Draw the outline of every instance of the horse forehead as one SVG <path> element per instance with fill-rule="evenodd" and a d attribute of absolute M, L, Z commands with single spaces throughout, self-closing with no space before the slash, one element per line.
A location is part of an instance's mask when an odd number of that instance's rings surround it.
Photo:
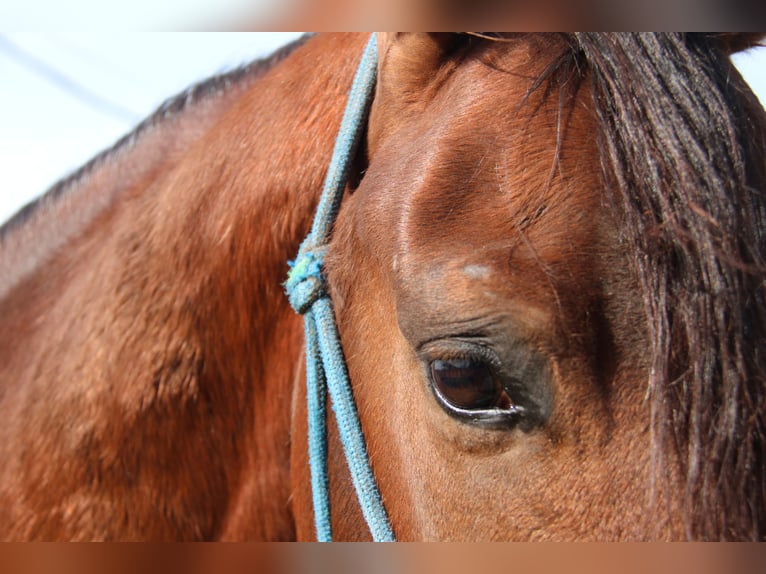
<path fill-rule="evenodd" d="M 406 269 L 414 259 L 430 261 L 438 254 L 448 254 L 451 269 L 474 279 L 486 277 L 498 253 L 506 252 L 518 236 L 512 231 L 540 210 L 557 192 L 555 188 L 545 189 L 556 155 L 555 123 L 542 117 L 518 119 L 509 111 L 485 106 L 473 110 L 476 100 L 456 106 L 454 113 L 421 118 L 400 130 L 398 136 L 381 149 L 380 157 L 369 168 L 362 195 L 362 215 L 357 220 L 363 235 L 375 238 L 378 247 L 388 250 L 393 268 Z M 567 198 L 554 198 L 558 211 L 566 209 Z"/>
<path fill-rule="evenodd" d="M 387 235 L 393 230 L 404 239 L 411 234 L 439 235 L 437 226 L 449 227 L 478 212 L 490 209 L 499 201 L 503 204 L 508 199 L 500 197 L 511 190 L 509 172 L 525 153 L 513 138 L 515 120 L 509 111 L 490 104 L 491 99 L 478 96 L 466 83 L 399 128 L 394 136 L 384 144 L 370 166 L 363 185 L 369 192 L 364 195 L 368 210 L 366 221 L 380 223 L 388 228 Z"/>
<path fill-rule="evenodd" d="M 375 187 L 396 187 L 396 202 L 407 206 L 411 200 L 429 202 L 435 195 L 448 199 L 461 187 L 501 187 L 513 177 L 507 170 L 526 170 L 538 163 L 542 153 L 552 150 L 557 142 L 555 113 L 557 105 L 553 98 L 546 98 L 545 89 L 530 91 L 535 80 L 545 69 L 544 63 L 533 61 L 528 50 L 509 50 L 499 46 L 495 50 L 479 55 L 460 65 L 434 96 L 420 104 L 416 113 L 404 114 L 397 120 L 398 126 L 391 130 L 394 134 L 379 149 L 378 161 L 373 161 L 372 170 L 381 165 L 387 182 L 376 181 Z M 391 195 L 375 196 L 383 202 L 392 199 Z"/>
<path fill-rule="evenodd" d="M 507 267 L 508 255 L 521 238 L 518 231 L 544 211 L 551 225 L 537 226 L 538 233 L 561 235 L 570 212 L 583 210 L 570 204 L 593 194 L 584 192 L 568 193 L 557 180 L 550 185 L 550 176 L 556 162 L 577 155 L 577 161 L 568 165 L 581 181 L 568 187 L 598 189 L 594 174 L 599 173 L 593 135 L 593 118 L 582 111 L 588 106 L 577 106 L 576 119 L 566 124 L 579 127 L 566 133 L 564 155 L 558 156 L 557 115 L 560 103 L 556 97 L 547 97 L 544 87 L 530 94 L 530 90 L 551 59 L 536 59 L 527 45 L 524 50 L 508 50 L 500 46 L 461 65 L 430 102 L 424 103 L 421 113 L 401 118 L 396 132 L 379 146 L 363 181 L 355 225 L 361 236 L 370 239 L 387 267 L 401 276 L 429 275 L 435 271 L 473 283 L 489 280 Z M 540 241 L 544 245 L 560 245 L 559 237 Z M 582 174 L 585 165 L 590 165 L 590 174 Z"/>
<path fill-rule="evenodd" d="M 437 253 L 449 252 L 447 260 L 453 270 L 459 258 L 468 276 L 479 278 L 488 275 L 489 264 L 472 249 L 473 240 L 480 241 L 486 249 L 488 240 L 497 235 L 508 206 L 507 189 L 502 175 L 506 168 L 500 166 L 504 152 L 489 132 L 477 138 L 475 130 L 467 130 L 457 120 L 458 128 L 451 131 L 448 126 L 426 126 L 423 132 L 413 125 L 411 140 L 405 136 L 386 165 L 370 173 L 370 181 L 362 216 L 359 220 L 363 235 L 379 239 L 378 244 L 391 259 L 390 264 L 394 270 L 411 269 L 415 259 L 433 260 Z"/>

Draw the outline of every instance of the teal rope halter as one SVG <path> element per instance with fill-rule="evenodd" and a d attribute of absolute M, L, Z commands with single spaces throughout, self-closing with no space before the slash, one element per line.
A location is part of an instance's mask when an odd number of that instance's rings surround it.
<path fill-rule="evenodd" d="M 329 481 L 327 465 L 326 398 L 328 388 L 351 476 L 362 511 L 375 541 L 395 541 L 394 535 L 371 468 L 349 380 L 331 301 L 327 292 L 323 270 L 323 261 L 330 233 L 337 215 L 348 178 L 350 164 L 358 146 L 374 92 L 377 69 L 376 37 L 373 33 L 364 52 L 354 79 L 311 231 L 301 245 L 295 262 L 289 262 L 291 268 L 285 287 L 291 306 L 304 317 L 305 325 L 307 376 L 308 440 L 313 502 L 317 537 L 318 541 L 331 541 Z"/>

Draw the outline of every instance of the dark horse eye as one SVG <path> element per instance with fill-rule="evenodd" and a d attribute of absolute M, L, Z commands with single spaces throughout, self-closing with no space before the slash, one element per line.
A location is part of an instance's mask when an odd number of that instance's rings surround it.
<path fill-rule="evenodd" d="M 458 409 L 471 411 L 510 408 L 510 401 L 501 384 L 498 380 L 490 366 L 484 362 L 470 359 L 452 359 L 450 360 L 433 360 L 430 365 L 432 382 L 437 395 L 451 406 Z"/>

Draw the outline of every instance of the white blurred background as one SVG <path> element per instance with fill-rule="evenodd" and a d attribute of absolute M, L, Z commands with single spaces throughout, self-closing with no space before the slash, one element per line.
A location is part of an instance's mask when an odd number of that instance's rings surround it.
<path fill-rule="evenodd" d="M 298 37 L 300 33 L 239 33 L 59 32 L 36 33 L 0 32 L 0 222 L 100 151 L 110 146 L 167 98 L 210 75 L 231 69 L 252 59 L 267 55 L 280 46 Z M 735 62 L 760 98 L 766 105 L 766 47 L 735 56 Z M 243 0 L 221 0 L 232 5 Z M 168 6 L 166 1 L 156 3 L 164 9 Z M 55 12 L 44 16 L 55 21 Z M 61 11 L 70 2 L 60 2 Z M 4 15 L 0 4 L 0 22 Z M 250 7 L 259 5 L 248 0 Z M 91 0 L 76 0 L 86 4 Z"/>
<path fill-rule="evenodd" d="M 299 0 L 81 0 L 0 0 L 0 25 L 5 30 L 56 32 L 63 29 L 78 32 L 99 29 L 129 31 L 180 31 L 242 29 L 243 20 L 254 23 L 271 20 L 294 9 Z"/>
<path fill-rule="evenodd" d="M 155 33 L 104 32 L 67 34 L 0 33 L 0 222 L 100 151 L 109 147 L 167 99 L 190 85 L 211 75 L 234 68 L 255 58 L 263 57 L 302 34 L 295 33 Z"/>

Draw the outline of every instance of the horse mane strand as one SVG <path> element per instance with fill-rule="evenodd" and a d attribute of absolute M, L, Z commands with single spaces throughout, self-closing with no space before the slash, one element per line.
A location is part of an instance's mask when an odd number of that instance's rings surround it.
<path fill-rule="evenodd" d="M 758 104 L 711 34 L 607 34 L 583 33 L 572 36 L 572 46 L 591 75 L 601 128 L 603 162 L 609 188 L 615 189 L 614 204 L 623 222 L 622 232 L 633 253 L 633 263 L 641 283 L 651 342 L 652 358 L 648 395 L 651 406 L 654 505 L 669 501 L 667 488 L 681 488 L 685 495 L 684 508 L 685 536 L 690 539 L 763 539 L 766 529 L 766 435 L 764 424 L 766 405 L 766 312 L 765 281 L 766 189 L 764 125 L 755 123 Z"/>

